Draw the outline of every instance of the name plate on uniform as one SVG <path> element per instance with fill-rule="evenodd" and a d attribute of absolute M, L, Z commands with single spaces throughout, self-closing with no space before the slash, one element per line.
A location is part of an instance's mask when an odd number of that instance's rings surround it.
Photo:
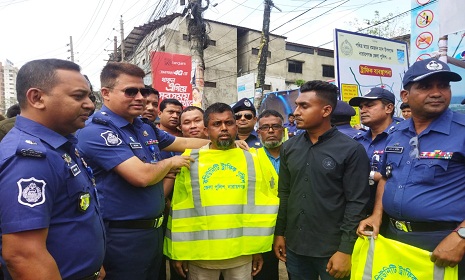
<path fill-rule="evenodd" d="M 385 152 L 390 153 L 402 153 L 404 148 L 402 147 L 391 146 L 387 146 L 385 149 Z"/>
<path fill-rule="evenodd" d="M 141 149 L 142 147 L 143 146 L 139 143 L 135 142 L 131 143 L 130 142 L 130 147 L 133 149 Z"/>

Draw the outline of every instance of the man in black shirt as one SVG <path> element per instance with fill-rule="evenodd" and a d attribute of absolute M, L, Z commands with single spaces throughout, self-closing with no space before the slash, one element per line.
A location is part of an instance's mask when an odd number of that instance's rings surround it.
<path fill-rule="evenodd" d="M 324 81 L 310 81 L 301 86 L 300 94 L 296 101 L 295 117 L 298 128 L 307 131 L 290 139 L 284 143 L 281 152 L 278 193 L 280 204 L 275 231 L 274 252 L 280 260 L 287 262 L 287 268 L 292 280 L 321 278 L 321 280 L 340 278 L 349 279 L 351 264 L 351 254 L 357 237 L 355 232 L 359 221 L 364 218 L 364 210 L 369 198 L 369 188 L 367 178 L 370 171 L 368 158 L 363 146 L 331 126 L 331 114 L 337 103 L 337 87 Z"/>

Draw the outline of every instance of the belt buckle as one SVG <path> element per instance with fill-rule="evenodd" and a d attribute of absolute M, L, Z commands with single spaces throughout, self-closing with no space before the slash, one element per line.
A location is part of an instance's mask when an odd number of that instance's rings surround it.
<path fill-rule="evenodd" d="M 395 220 L 395 226 L 398 230 L 406 232 L 411 232 L 412 230 L 411 231 L 410 223 L 405 221 L 401 221 Z"/>
<path fill-rule="evenodd" d="M 158 228 L 161 227 L 161 226 L 163 223 L 164 216 L 162 215 L 160 218 L 156 219 L 155 223 L 154 224 L 154 228 Z"/>

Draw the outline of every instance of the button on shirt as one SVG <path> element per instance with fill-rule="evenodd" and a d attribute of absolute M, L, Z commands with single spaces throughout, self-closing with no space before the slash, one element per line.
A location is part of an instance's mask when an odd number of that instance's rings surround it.
<path fill-rule="evenodd" d="M 350 254 L 357 238 L 355 231 L 359 222 L 364 216 L 364 209 L 369 198 L 368 180 L 369 170 L 369 162 L 365 151 L 362 146 L 333 127 L 319 138 L 318 142 L 314 144 L 310 141 L 307 133 L 300 134 L 286 141 L 281 149 L 278 193 L 280 204 L 275 231 L 275 235 L 286 236 L 286 246 L 294 252 L 301 255 L 315 257 L 328 257 L 338 251 Z"/>
<path fill-rule="evenodd" d="M 395 130 L 387 137 L 382 174 L 386 176 L 386 170 L 391 168 L 391 175 L 387 180 L 383 197 L 383 208 L 391 216 L 400 220 L 415 221 L 435 221 L 462 222 L 465 218 L 465 115 L 454 112 L 448 109 L 436 119 L 422 132 L 418 136 L 418 152 L 419 158 L 412 158 L 409 154 L 415 147 L 408 144 L 411 138 L 417 136 L 412 119 L 405 120 L 397 125 Z"/>
<path fill-rule="evenodd" d="M 48 228 L 46 244 L 48 250 L 56 262 L 61 275 L 65 279 L 78 279 L 90 275 L 99 270 L 103 262 L 104 252 L 104 226 L 99 212 L 95 189 L 75 147 L 77 139 L 71 135 L 65 137 L 38 123 L 24 117 L 18 116 L 14 127 L 3 140 L 0 146 L 0 222 L 1 234 L 16 233 L 31 230 Z M 81 195 L 89 196 L 89 205 L 80 207 Z"/>
<path fill-rule="evenodd" d="M 174 137 L 160 130 L 157 137 L 152 127 L 144 123 L 137 117 L 132 124 L 104 106 L 101 111 L 95 113 L 84 128 L 78 131 L 77 136 L 79 140 L 79 149 L 87 161 L 95 170 L 96 182 L 101 201 L 102 213 L 104 220 L 152 219 L 161 215 L 165 206 L 162 181 L 154 185 L 144 188 L 134 187 L 116 173 L 112 169 L 135 155 L 142 161 L 148 163 L 160 160 L 160 150 L 174 142 Z"/>
<path fill-rule="evenodd" d="M 393 121 L 386 129 L 375 137 L 375 139 L 372 139 L 372 134 L 370 129 L 364 132 L 362 131 L 357 135 L 353 138 L 358 142 L 361 143 L 365 149 L 370 160 L 370 166 L 371 170 L 376 172 L 380 172 L 380 168 L 382 163 L 385 145 L 390 130 L 399 122 Z M 377 187 L 377 182 L 375 185 L 370 188 L 370 200 L 368 206 L 369 214 L 373 211 Z"/>

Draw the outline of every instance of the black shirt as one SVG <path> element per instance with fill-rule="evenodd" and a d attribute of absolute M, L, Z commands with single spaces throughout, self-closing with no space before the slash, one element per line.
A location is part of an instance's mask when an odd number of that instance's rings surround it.
<path fill-rule="evenodd" d="M 295 136 L 284 143 L 281 152 L 278 193 L 280 204 L 275 231 L 275 235 L 286 237 L 286 245 L 293 252 L 301 255 L 315 257 L 331 257 L 336 251 L 351 254 L 356 240 L 356 229 L 359 223 L 365 216 L 364 210 L 369 198 L 369 191 L 368 178 L 370 169 L 368 157 L 363 146 L 345 135 L 333 127 L 321 136 L 317 143 L 313 144 L 306 133 Z"/>

